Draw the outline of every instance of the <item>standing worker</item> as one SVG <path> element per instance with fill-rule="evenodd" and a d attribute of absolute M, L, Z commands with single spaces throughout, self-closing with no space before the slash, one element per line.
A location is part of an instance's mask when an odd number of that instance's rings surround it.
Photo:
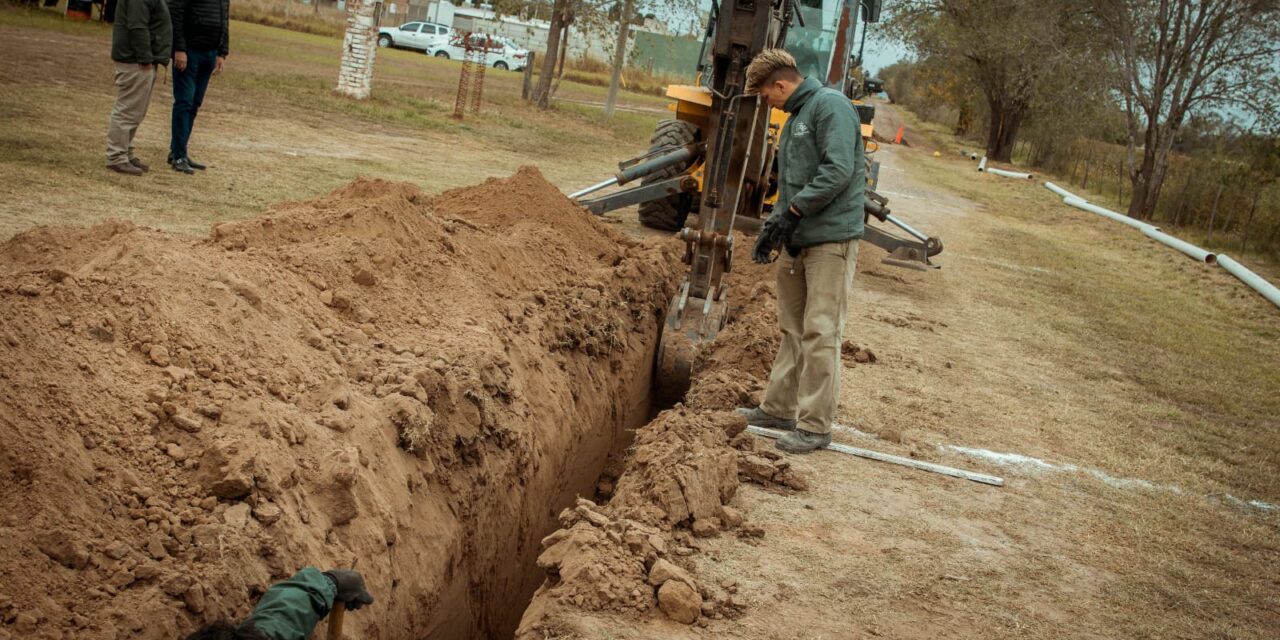
<path fill-rule="evenodd" d="M 786 111 L 790 115 L 781 133 L 778 155 L 779 195 L 773 212 L 763 227 L 753 251 L 754 262 L 769 263 L 777 249 L 777 311 L 782 338 L 763 399 L 759 407 L 738 409 L 752 425 L 786 430 L 775 446 L 788 453 L 807 453 L 831 444 L 830 434 L 838 404 L 841 368 L 840 350 L 847 308 L 847 296 L 855 271 L 859 238 L 863 235 L 865 175 L 864 152 L 859 119 L 849 99 L 837 90 L 824 87 L 817 79 L 802 77 L 792 55 L 781 49 L 765 49 L 747 67 L 747 91 L 761 95 L 771 107 Z"/>
<path fill-rule="evenodd" d="M 134 137 L 147 112 L 157 74 L 156 65 L 167 65 L 170 57 L 172 32 L 169 10 L 164 0 L 120 0 L 112 29 L 111 55 L 114 65 L 114 80 L 118 92 L 109 120 L 107 135 L 107 169 L 127 175 L 140 175 L 150 168 L 134 155 Z"/>
<path fill-rule="evenodd" d="M 359 573 L 349 569 L 334 569 L 323 572 L 307 566 L 289 579 L 272 585 L 261 598 L 250 617 L 240 623 L 218 622 L 206 626 L 188 636 L 185 640 L 307 640 L 320 620 L 330 613 L 336 603 L 343 603 L 346 610 L 355 610 L 374 601 Z"/>
<path fill-rule="evenodd" d="M 173 85 L 174 103 L 172 111 L 171 143 L 168 161 L 174 170 L 187 174 L 206 169 L 206 165 L 193 161 L 188 154 L 188 144 L 199 109 L 202 104 L 211 76 L 221 72 L 228 54 L 229 40 L 228 20 L 229 0 L 169 0 L 173 26 Z"/>

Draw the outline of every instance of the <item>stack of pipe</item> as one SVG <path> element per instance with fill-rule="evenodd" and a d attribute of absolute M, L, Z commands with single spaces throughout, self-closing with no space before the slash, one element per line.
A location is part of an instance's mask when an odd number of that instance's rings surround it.
<path fill-rule="evenodd" d="M 1228 272 L 1258 292 L 1275 305 L 1280 308 L 1280 289 L 1226 255 L 1213 253 L 1164 233 L 1157 227 L 1111 210 L 1095 205 L 1051 182 L 1045 182 L 1043 186 L 1062 197 L 1065 204 L 1108 218 L 1139 230 L 1145 235 L 1185 254 L 1199 262 L 1207 264 L 1219 264 Z M 998 170 L 988 169 L 992 173 Z"/>

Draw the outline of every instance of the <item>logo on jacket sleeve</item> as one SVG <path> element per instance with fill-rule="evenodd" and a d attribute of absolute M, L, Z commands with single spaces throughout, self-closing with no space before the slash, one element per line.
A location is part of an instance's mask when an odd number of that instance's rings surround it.
<path fill-rule="evenodd" d="M 797 123 L 793 133 L 793 137 L 802 137 L 806 135 L 810 132 L 810 129 L 805 122 L 801 122 Z"/>

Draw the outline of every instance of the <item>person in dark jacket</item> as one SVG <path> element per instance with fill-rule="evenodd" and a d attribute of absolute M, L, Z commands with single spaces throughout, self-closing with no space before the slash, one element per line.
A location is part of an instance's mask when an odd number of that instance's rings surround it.
<path fill-rule="evenodd" d="M 205 165 L 192 160 L 188 154 L 188 146 L 195 120 L 204 98 L 211 76 L 222 72 L 229 49 L 229 0 L 168 0 L 173 27 L 173 85 L 174 103 L 172 111 L 171 142 L 168 161 L 174 170 L 187 174 L 206 169 Z"/>
<path fill-rule="evenodd" d="M 107 135 L 107 169 L 127 175 L 139 175 L 148 170 L 148 166 L 134 155 L 134 137 L 147 112 L 157 73 L 156 65 L 167 65 L 170 57 L 172 34 L 169 10 L 164 0 L 120 0 L 112 30 L 111 56 L 115 67 L 114 80 L 118 92 L 109 120 Z"/>
<path fill-rule="evenodd" d="M 763 97 L 770 106 L 789 113 L 779 139 L 778 162 L 778 201 L 757 239 L 752 258 L 757 263 L 771 263 L 776 249 L 779 263 L 776 271 L 778 316 L 782 337 L 762 402 L 756 407 L 739 409 L 749 424 L 786 430 L 775 446 L 788 453 L 806 453 L 829 445 L 839 399 L 842 336 L 847 310 L 847 298 L 856 266 L 859 239 L 863 234 L 865 183 L 864 149 L 858 116 L 849 99 L 841 93 L 799 73 L 794 57 L 783 49 L 769 49 L 758 54 L 747 67 L 747 90 Z"/>
<path fill-rule="evenodd" d="M 335 569 L 323 572 L 308 566 L 287 580 L 272 585 L 259 601 L 250 617 L 239 623 L 224 621 L 212 623 L 187 636 L 186 640 L 306 640 L 320 620 L 327 616 L 336 602 L 343 602 L 348 610 L 355 610 L 375 601 L 367 590 L 361 575 L 355 571 L 347 569 Z"/>

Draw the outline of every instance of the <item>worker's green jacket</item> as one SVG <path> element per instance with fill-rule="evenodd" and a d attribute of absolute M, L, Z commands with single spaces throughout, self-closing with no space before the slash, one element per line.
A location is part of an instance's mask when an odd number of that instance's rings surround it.
<path fill-rule="evenodd" d="M 298 572 L 289 579 L 271 585 L 258 603 L 249 619 L 258 630 L 274 640 L 307 640 L 317 623 L 328 614 L 333 605 L 336 595 L 336 585 L 318 569 L 307 567 Z"/>
<path fill-rule="evenodd" d="M 824 87 L 817 79 L 806 78 L 787 100 L 783 109 L 791 115 L 782 130 L 779 148 L 779 195 L 774 215 L 780 215 L 792 206 L 803 216 L 792 237 L 791 246 L 799 248 L 860 238 L 864 227 L 865 168 L 864 149 L 859 118 L 849 99 L 838 91 Z"/>
<path fill-rule="evenodd" d="M 117 62 L 132 64 L 150 64 L 167 65 L 171 55 L 173 34 L 169 8 L 164 0 L 120 0 L 117 5 L 112 33 L 111 58 Z"/>

